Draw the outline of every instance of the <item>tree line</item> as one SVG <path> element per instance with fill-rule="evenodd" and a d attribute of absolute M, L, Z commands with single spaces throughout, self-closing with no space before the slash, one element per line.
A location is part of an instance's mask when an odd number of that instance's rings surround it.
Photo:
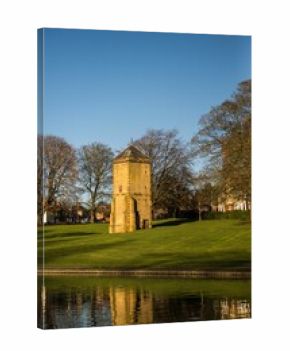
<path fill-rule="evenodd" d="M 239 201 L 244 201 L 246 205 L 246 209 L 250 209 L 251 197 L 251 79 L 240 83 L 237 89 L 231 99 L 224 101 L 221 105 L 213 107 L 208 113 L 201 117 L 199 124 L 199 132 L 192 138 L 193 154 L 206 160 L 204 168 L 197 178 L 197 182 L 206 183 L 209 189 L 209 183 L 215 186 L 210 190 L 216 200 L 218 197 L 221 201 L 231 197 Z M 210 196 L 201 192 L 200 196 Z"/>
<path fill-rule="evenodd" d="M 212 108 L 208 113 L 201 117 L 198 131 L 189 142 L 184 142 L 180 137 L 177 130 L 149 130 L 140 138 L 132 143 L 152 159 L 152 207 L 155 214 L 164 211 L 170 216 L 176 216 L 178 211 L 197 211 L 201 219 L 202 208 L 205 204 L 212 206 L 230 196 L 238 200 L 245 201 L 249 209 L 251 198 L 251 81 L 247 80 L 239 84 L 231 99 L 225 101 L 221 104 Z M 56 214 L 61 210 L 70 210 L 82 199 L 86 199 L 84 206 L 89 212 L 90 221 L 94 222 L 97 205 L 100 201 L 109 202 L 111 197 L 112 167 L 114 153 L 110 146 L 97 142 L 86 145 L 76 149 L 61 137 L 50 135 L 38 135 L 38 156 L 37 179 L 38 203 L 38 217 L 40 224 L 43 218 L 44 210 Z M 194 171 L 194 162 L 198 159 L 203 159 L 203 168 L 198 171 Z"/>

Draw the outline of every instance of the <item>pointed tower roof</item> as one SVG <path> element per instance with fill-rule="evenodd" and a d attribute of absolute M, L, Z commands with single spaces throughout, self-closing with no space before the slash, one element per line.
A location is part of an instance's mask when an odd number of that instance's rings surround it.
<path fill-rule="evenodd" d="M 120 153 L 114 158 L 114 162 L 116 163 L 127 162 L 138 162 L 149 163 L 151 162 L 149 157 L 147 156 L 140 150 L 135 146 L 134 145 L 130 145 Z"/>

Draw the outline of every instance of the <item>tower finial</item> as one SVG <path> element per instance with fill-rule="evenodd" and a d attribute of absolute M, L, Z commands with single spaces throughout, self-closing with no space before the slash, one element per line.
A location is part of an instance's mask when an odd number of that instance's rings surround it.
<path fill-rule="evenodd" d="M 134 140 L 133 140 L 132 136 L 130 139 L 130 143 L 128 144 L 133 145 Z"/>

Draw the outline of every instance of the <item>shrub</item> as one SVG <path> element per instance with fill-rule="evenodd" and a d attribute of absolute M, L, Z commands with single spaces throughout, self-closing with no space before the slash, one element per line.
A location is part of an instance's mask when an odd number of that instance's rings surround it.
<path fill-rule="evenodd" d="M 251 211 L 250 211 L 234 210 L 236 211 L 220 212 L 203 212 L 202 215 L 202 219 L 208 219 L 206 220 L 215 219 L 238 219 L 244 221 L 250 221 L 251 219 Z"/>

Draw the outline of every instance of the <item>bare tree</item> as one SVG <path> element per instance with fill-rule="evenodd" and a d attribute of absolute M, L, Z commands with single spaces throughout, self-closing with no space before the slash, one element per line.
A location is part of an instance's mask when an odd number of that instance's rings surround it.
<path fill-rule="evenodd" d="M 81 147 L 78 152 L 79 168 L 80 175 L 79 180 L 81 187 L 84 192 L 88 193 L 89 197 L 90 219 L 92 224 L 95 220 L 95 213 L 98 199 L 99 200 L 108 194 L 108 190 L 111 184 L 113 153 L 110 147 L 100 143 L 92 143 L 92 144 Z"/>
<path fill-rule="evenodd" d="M 43 185 L 44 187 L 43 180 L 43 137 L 42 135 L 38 135 L 37 142 L 37 221 L 38 225 L 42 225 L 43 224 L 44 204 L 44 198 Z"/>
<path fill-rule="evenodd" d="M 140 139 L 135 141 L 134 144 L 141 149 L 152 159 L 152 204 L 154 209 L 167 207 L 177 206 L 179 193 L 187 187 L 188 175 L 191 171 L 190 163 L 191 159 L 191 154 L 187 144 L 183 143 L 178 136 L 178 132 L 175 130 L 170 130 L 166 131 L 162 130 L 148 130 L 146 134 Z"/>
<path fill-rule="evenodd" d="M 45 202 L 45 207 L 55 214 L 57 207 L 57 203 L 71 194 L 75 192 L 75 184 L 77 177 L 77 163 L 75 149 L 62 138 L 55 136 L 44 136 L 42 145 L 43 149 L 42 153 L 43 173 L 43 179 Z"/>
<path fill-rule="evenodd" d="M 204 172 L 200 172 L 193 176 L 192 180 L 194 189 L 194 206 L 198 212 L 198 219 L 202 221 L 202 213 L 205 206 L 208 210 L 212 210 L 216 205 L 217 207 L 219 190 L 218 186 L 213 185 L 211 177 L 209 173 Z"/>
<path fill-rule="evenodd" d="M 192 209 L 193 203 L 193 189 L 191 180 L 192 178 L 192 170 L 187 167 L 180 167 L 179 171 L 175 175 L 169 176 L 167 181 L 163 185 L 166 196 L 164 199 L 164 207 L 166 207 L 168 211 L 168 215 L 171 217 L 176 217 L 180 210 L 185 211 Z"/>

